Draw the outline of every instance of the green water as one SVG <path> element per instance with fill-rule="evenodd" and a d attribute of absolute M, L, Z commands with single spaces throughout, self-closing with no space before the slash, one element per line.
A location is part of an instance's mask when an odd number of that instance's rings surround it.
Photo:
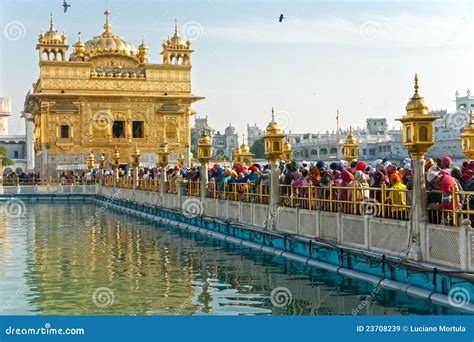
<path fill-rule="evenodd" d="M 23 211 L 13 213 L 3 205 L 0 211 L 0 314 L 70 315 L 282 315 L 389 314 L 451 314 L 456 312 L 392 291 L 374 291 L 371 285 L 359 281 L 347 279 L 333 273 L 312 268 L 254 251 L 191 234 L 167 229 L 136 218 L 86 203 L 62 204 L 56 202 L 51 204 L 25 203 Z M 98 213 L 98 220 L 90 221 L 94 213 Z"/>

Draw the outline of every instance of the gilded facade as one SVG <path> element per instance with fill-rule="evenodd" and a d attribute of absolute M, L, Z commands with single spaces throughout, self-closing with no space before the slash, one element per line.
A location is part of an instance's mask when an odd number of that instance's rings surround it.
<path fill-rule="evenodd" d="M 175 161 L 181 153 L 185 155 L 186 165 L 190 164 L 190 117 L 195 113 L 191 106 L 193 102 L 203 99 L 191 93 L 191 42 L 182 40 L 176 22 L 174 35 L 162 42 L 162 64 L 149 63 L 148 56 L 149 49 L 143 38 L 138 48 L 111 32 L 109 12 L 105 11 L 105 21 L 103 33 L 85 42 L 81 41 L 80 33 L 71 53 L 68 58 L 67 35 L 58 33 L 51 16 L 49 31 L 39 34 L 37 46 L 39 57 L 40 77 L 26 97 L 25 112 L 34 127 L 35 169 L 45 176 L 56 175 L 59 170 L 69 167 L 79 169 L 85 162 L 86 155 L 92 150 L 97 155 L 102 152 L 109 158 L 116 146 L 119 150 L 122 163 L 129 163 L 132 149 L 137 145 L 142 152 L 142 163 L 153 163 L 157 161 L 156 150 L 161 143 L 167 142 L 171 152 L 170 161 Z"/>

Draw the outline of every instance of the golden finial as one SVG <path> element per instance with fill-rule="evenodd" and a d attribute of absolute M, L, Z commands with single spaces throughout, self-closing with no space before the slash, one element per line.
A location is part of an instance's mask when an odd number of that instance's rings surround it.
<path fill-rule="evenodd" d="M 104 13 L 105 17 L 106 15 L 106 20 L 104 26 L 103 25 L 105 32 L 103 33 L 110 33 L 111 26 L 109 21 L 109 17 L 110 13 L 107 8 Z"/>
<path fill-rule="evenodd" d="M 144 44 L 144 34 L 142 34 L 141 43 Z"/>
<path fill-rule="evenodd" d="M 275 115 L 274 117 L 275 111 L 273 106 L 272 108 L 272 122 L 276 121 L 275 120 Z"/>
<path fill-rule="evenodd" d="M 175 19 L 175 37 L 179 37 L 178 30 L 178 22 L 176 18 Z"/>
<path fill-rule="evenodd" d="M 418 91 L 419 87 L 418 82 L 418 77 L 416 72 L 415 74 L 415 83 L 414 87 L 415 91 L 414 97 L 418 97 L 419 95 Z"/>
<path fill-rule="evenodd" d="M 54 30 L 54 21 L 53 14 L 51 11 L 50 16 L 50 31 L 53 32 Z"/>
<path fill-rule="evenodd" d="M 81 41 L 81 32 L 78 32 L 78 43 L 82 42 Z"/>
<path fill-rule="evenodd" d="M 353 135 L 352 128 L 352 126 L 350 126 L 350 128 L 349 135 Z"/>

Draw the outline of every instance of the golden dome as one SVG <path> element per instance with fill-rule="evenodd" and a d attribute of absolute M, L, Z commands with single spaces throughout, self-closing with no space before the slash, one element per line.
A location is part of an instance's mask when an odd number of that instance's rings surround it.
<path fill-rule="evenodd" d="M 249 145 L 245 144 L 245 137 L 243 134 L 243 140 L 242 144 L 239 149 L 241 153 L 249 153 L 250 151 Z"/>
<path fill-rule="evenodd" d="M 244 143 L 240 146 L 240 151 L 243 153 L 248 153 L 250 150 L 248 145 Z"/>
<path fill-rule="evenodd" d="M 283 144 L 283 151 L 292 151 L 292 147 L 288 140 Z"/>
<path fill-rule="evenodd" d="M 134 156 L 138 156 L 140 155 L 140 151 L 137 145 L 137 143 L 135 147 L 132 151 L 132 154 L 130 155 Z"/>
<path fill-rule="evenodd" d="M 144 35 L 142 35 L 142 39 L 141 43 L 138 48 L 140 49 L 138 50 L 147 50 L 147 52 L 149 48 L 148 47 L 145 43 L 144 40 Z"/>
<path fill-rule="evenodd" d="M 176 18 L 175 21 L 175 30 L 174 35 L 171 39 L 169 38 L 164 42 L 163 46 L 169 49 L 178 49 L 176 50 L 185 49 L 189 49 L 191 44 L 190 40 L 186 41 L 182 40 L 178 32 L 178 24 Z"/>
<path fill-rule="evenodd" d="M 47 32 L 43 34 L 43 33 L 40 34 L 38 39 L 39 43 L 46 44 L 66 44 L 66 38 L 65 34 L 59 35 L 58 31 L 55 29 L 54 25 L 54 21 L 52 13 L 51 12 L 50 19 L 50 28 Z"/>
<path fill-rule="evenodd" d="M 346 139 L 345 144 L 349 145 L 353 145 L 357 144 L 356 138 L 353 135 L 352 131 L 352 127 L 350 127 L 349 135 L 348 135 Z"/>
<path fill-rule="evenodd" d="M 415 92 L 413 96 L 407 104 L 406 107 L 407 115 L 413 115 L 428 114 L 428 108 L 423 97 L 420 96 L 418 92 L 419 87 L 418 84 L 418 78 L 416 73 L 415 75 L 415 84 L 414 86 Z"/>
<path fill-rule="evenodd" d="M 272 108 L 272 119 L 270 123 L 268 125 L 266 129 L 267 133 L 274 134 L 279 134 L 281 133 L 281 129 L 279 128 L 278 124 L 275 120 L 274 113 L 274 108 Z"/>
<path fill-rule="evenodd" d="M 205 130 L 203 133 L 200 138 L 198 142 L 198 145 L 210 145 L 212 144 L 211 139 Z"/>
<path fill-rule="evenodd" d="M 119 36 L 114 35 L 110 30 L 111 26 L 109 22 L 109 15 L 110 13 L 107 9 L 104 13 L 106 17 L 106 22 L 104 25 L 104 32 L 99 36 L 97 36 L 90 40 L 85 43 L 86 51 L 90 53 L 91 56 L 101 54 L 120 54 L 135 57 L 137 53 L 136 47 Z"/>

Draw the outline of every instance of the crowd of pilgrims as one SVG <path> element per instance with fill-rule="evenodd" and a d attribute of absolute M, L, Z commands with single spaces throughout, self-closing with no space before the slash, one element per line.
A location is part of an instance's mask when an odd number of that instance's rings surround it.
<path fill-rule="evenodd" d="M 369 164 L 359 161 L 354 161 L 350 164 L 343 160 L 336 162 L 326 163 L 322 161 L 314 162 L 302 162 L 292 161 L 287 164 L 282 160 L 279 165 L 279 179 L 281 184 L 296 188 L 300 195 L 304 195 L 308 185 L 321 188 L 336 187 L 357 187 L 359 196 L 358 200 L 381 200 L 379 191 L 372 190 L 384 187 L 388 190 L 387 201 L 395 205 L 404 206 L 411 204 L 411 191 L 389 191 L 393 190 L 411 190 L 413 176 L 411 160 L 406 158 L 400 166 L 387 160 L 378 159 Z M 460 207 L 471 201 L 462 193 L 453 198 L 454 193 L 460 191 L 474 191 L 474 161 L 464 161 L 460 167 L 454 166 L 450 157 L 446 156 L 437 160 L 427 159 L 425 163 L 425 179 L 428 192 L 428 204 L 431 209 L 453 209 L 455 204 Z M 246 167 L 236 163 L 230 166 L 215 163 L 209 170 L 209 181 L 215 185 L 216 189 L 220 192 L 233 184 L 242 184 L 269 185 L 270 171 L 269 166 L 256 163 Z M 172 181 L 180 180 L 199 181 L 200 177 L 200 167 L 181 168 L 175 165 L 167 170 L 167 180 Z M 85 183 L 97 180 L 100 174 L 98 170 L 89 171 L 85 170 L 76 175 L 72 172 L 61 172 L 60 177 L 64 184 L 80 182 Z M 35 184 L 39 178 L 39 174 L 26 173 L 16 174 L 12 172 L 3 175 L 4 184 L 12 183 Z M 157 168 L 140 168 L 138 177 L 143 180 L 154 179 L 159 179 L 161 171 Z M 340 200 L 349 200 L 352 192 L 348 190 L 337 192 Z M 119 169 L 119 177 L 132 177 L 133 169 Z M 107 170 L 105 176 L 113 176 L 113 170 Z"/>

